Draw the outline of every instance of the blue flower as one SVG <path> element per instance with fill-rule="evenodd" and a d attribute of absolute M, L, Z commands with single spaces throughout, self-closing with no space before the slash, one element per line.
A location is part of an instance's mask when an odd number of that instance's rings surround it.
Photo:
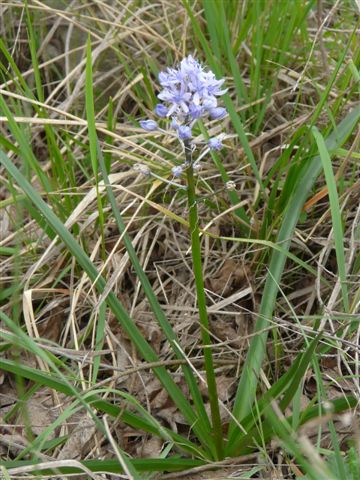
<path fill-rule="evenodd" d="M 205 71 L 203 66 L 190 55 L 181 61 L 178 69 L 169 68 L 164 72 L 160 72 L 159 77 L 160 84 L 164 89 L 158 94 L 158 98 L 169 105 L 166 116 L 174 116 L 181 122 L 189 123 L 189 118 L 195 120 L 199 118 L 203 118 L 210 114 L 214 118 L 221 118 L 225 115 L 224 110 L 215 110 L 222 107 L 217 107 L 217 97 L 223 95 L 228 90 L 222 88 L 225 79 L 217 79 L 212 71 Z"/>
<path fill-rule="evenodd" d="M 183 167 L 180 165 L 181 166 L 176 166 L 172 168 L 172 172 L 175 177 L 180 177 L 182 175 L 183 171 Z"/>
<path fill-rule="evenodd" d="M 210 150 L 219 150 L 221 149 L 223 145 L 220 139 L 216 137 L 211 137 L 208 142 L 208 147 L 209 145 Z"/>
<path fill-rule="evenodd" d="M 178 133 L 179 139 L 183 140 L 190 139 L 192 135 L 192 132 L 190 127 L 189 126 L 181 125 L 178 129 Z"/>
<path fill-rule="evenodd" d="M 215 96 L 213 96 L 205 95 L 203 101 L 203 105 L 206 110 L 210 112 L 212 110 L 217 107 L 217 100 Z"/>
<path fill-rule="evenodd" d="M 174 118 L 172 118 L 170 125 L 171 128 L 175 130 L 177 130 L 179 127 L 179 125 L 176 119 Z"/>
<path fill-rule="evenodd" d="M 141 127 L 145 130 L 150 131 L 154 131 L 158 129 L 158 125 L 156 121 L 150 119 L 148 120 L 142 120 L 139 122 Z"/>
<path fill-rule="evenodd" d="M 227 113 L 226 109 L 222 107 L 214 107 L 216 108 L 211 108 L 209 112 L 212 119 L 220 119 L 224 117 Z"/>
<path fill-rule="evenodd" d="M 189 54 L 174 68 L 168 68 L 164 71 L 159 73 L 158 77 L 161 89 L 158 95 L 160 102 L 155 107 L 154 112 L 159 118 L 169 118 L 168 135 L 177 136 L 180 141 L 195 148 L 197 143 L 204 144 L 203 140 L 198 141 L 192 140 L 192 129 L 199 119 L 221 120 L 227 113 L 226 109 L 218 104 L 220 95 L 225 94 L 227 90 L 224 86 L 225 79 L 217 79 L 214 73 L 206 68 Z M 199 161 L 210 150 L 216 151 L 222 149 L 221 136 L 208 139 L 207 146 L 193 165 L 194 170 L 200 167 Z M 158 130 L 166 134 L 165 130 L 160 129 L 156 121 L 152 120 L 141 120 L 140 126 L 149 132 Z M 181 176 L 186 165 L 172 167 L 172 173 L 176 178 Z"/>
<path fill-rule="evenodd" d="M 171 104 L 166 116 L 170 116 L 174 113 L 181 112 L 187 114 L 189 110 L 188 106 L 191 98 L 191 94 L 185 91 L 184 85 L 181 85 L 179 89 L 174 86 L 172 86 L 163 90 L 157 97 L 167 103 Z"/>
<path fill-rule="evenodd" d="M 154 113 L 159 116 L 159 117 L 164 118 L 167 116 L 168 110 L 165 106 L 161 104 L 157 104 L 157 105 L 154 110 Z"/>
<path fill-rule="evenodd" d="M 197 119 L 201 117 L 203 108 L 198 105 L 192 104 L 189 107 L 189 113 L 193 119 Z"/>

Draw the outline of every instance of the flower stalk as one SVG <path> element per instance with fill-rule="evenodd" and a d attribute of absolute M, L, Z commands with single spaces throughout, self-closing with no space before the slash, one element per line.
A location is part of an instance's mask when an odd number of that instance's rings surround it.
<path fill-rule="evenodd" d="M 214 441 L 218 458 L 218 460 L 224 459 L 224 447 L 222 425 L 220 414 L 217 389 L 211 345 L 211 339 L 209 331 L 209 323 L 206 304 L 206 300 L 202 268 L 202 261 L 200 237 L 197 204 L 191 146 L 188 140 L 184 142 L 186 163 L 188 205 L 189 215 L 189 223 L 191 235 L 191 247 L 193 266 L 193 270 L 195 281 L 200 324 L 201 335 L 203 346 L 203 350 L 207 383 L 211 414 Z"/>
<path fill-rule="evenodd" d="M 221 140 L 222 136 L 207 138 L 207 147 L 193 163 L 192 155 L 198 144 L 193 140 L 193 129 L 198 122 L 209 117 L 214 120 L 220 120 L 226 116 L 226 109 L 218 106 L 218 98 L 228 90 L 223 88 L 224 79 L 216 79 L 214 73 L 205 69 L 199 62 L 190 55 L 181 61 L 177 68 L 169 68 L 159 74 L 159 82 L 162 88 L 157 97 L 166 104 L 159 103 L 155 108 L 154 112 L 161 119 L 168 119 L 170 128 L 168 132 L 159 127 L 157 122 L 151 119 L 139 121 L 141 126 L 144 130 L 151 132 L 155 131 L 173 134 L 170 130 L 174 131 L 185 150 L 185 162 L 181 165 L 174 165 L 171 170 L 174 177 L 179 178 L 186 174 L 187 178 L 187 184 L 186 189 L 188 197 L 189 223 L 191 236 L 191 248 L 198 309 L 206 375 L 211 414 L 211 431 L 215 448 L 216 459 L 221 461 L 224 457 L 224 441 L 212 352 L 203 276 L 199 225 L 196 194 L 195 189 L 195 171 L 204 155 L 211 150 L 220 150 L 223 146 Z"/>

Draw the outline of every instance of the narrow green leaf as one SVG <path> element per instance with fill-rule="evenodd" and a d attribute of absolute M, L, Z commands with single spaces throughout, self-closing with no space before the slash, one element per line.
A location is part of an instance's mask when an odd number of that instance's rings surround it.
<path fill-rule="evenodd" d="M 0 148 L 0 160 L 8 172 L 34 204 L 39 212 L 41 212 L 46 221 L 52 229 L 56 232 L 80 265 L 85 271 L 100 293 L 104 291 L 106 283 L 103 277 L 99 275 L 96 268 L 71 234 L 64 226 L 55 214 L 51 210 L 2 150 Z M 203 429 L 202 423 L 198 423 L 198 418 L 191 405 L 164 367 L 155 367 L 154 372 L 167 391 L 174 402 L 178 407 L 201 441 L 205 445 L 209 445 L 209 438 L 208 431 Z M 138 328 L 131 319 L 115 294 L 111 291 L 107 296 L 106 301 L 117 319 L 129 336 L 143 357 L 149 362 L 156 362 L 159 360 L 157 355 L 149 344 L 141 334 Z"/>
<path fill-rule="evenodd" d="M 96 179 L 97 177 L 98 168 L 97 153 L 97 142 L 95 121 L 94 98 L 93 93 L 92 70 L 92 58 L 91 45 L 90 34 L 87 41 L 87 50 L 86 73 L 85 94 L 87 118 L 88 124 L 89 147 L 92 168 Z"/>
<path fill-rule="evenodd" d="M 343 230 L 340 206 L 337 191 L 336 182 L 332 167 L 331 159 L 323 137 L 317 128 L 313 126 L 312 131 L 318 147 L 320 157 L 324 171 L 326 182 L 328 189 L 333 228 L 335 243 L 336 256 L 340 281 L 342 294 L 342 300 L 345 313 L 349 313 L 349 301 L 346 274 L 344 246 Z"/>
<path fill-rule="evenodd" d="M 131 262 L 134 267 L 137 276 L 143 288 L 152 310 L 160 326 L 177 358 L 186 360 L 186 357 L 178 345 L 177 341 L 177 337 L 163 311 L 156 296 L 153 291 L 149 280 L 141 266 L 135 250 L 127 233 L 126 227 L 120 213 L 106 170 L 106 165 L 98 142 L 97 144 L 98 155 L 101 172 L 105 183 L 107 193 L 118 228 L 123 237 L 123 240 Z M 188 386 L 198 415 L 198 420 L 202 425 L 204 430 L 210 435 L 211 427 L 208 416 L 206 412 L 202 397 L 192 370 L 186 363 L 182 368 Z M 211 449 L 211 442 L 209 446 Z"/>
<path fill-rule="evenodd" d="M 95 344 L 95 351 L 101 351 L 103 347 L 105 334 L 106 318 L 106 304 L 104 303 L 99 306 L 97 319 L 96 323 Z M 94 359 L 93 367 L 92 380 L 93 384 L 97 383 L 96 382 L 101 360 L 101 356 L 97 355 Z"/>
<path fill-rule="evenodd" d="M 134 465 L 139 472 L 161 472 L 168 471 L 168 472 L 185 470 L 203 465 L 206 463 L 200 460 L 182 458 L 178 456 L 174 456 L 165 459 L 161 458 L 141 459 L 132 459 Z M 46 475 L 46 476 L 56 474 L 59 472 L 63 474 L 79 474 L 83 472 L 77 467 L 57 467 L 53 469 L 49 467 L 40 470 L 39 461 L 27 460 L 25 461 L 6 461 L 2 462 L 2 466 L 8 469 L 29 466 L 34 466 L 31 470 L 31 474 Z M 100 460 L 93 459 L 80 462 L 92 472 L 123 473 L 121 466 L 117 460 L 111 459 L 104 459 Z"/>
<path fill-rule="evenodd" d="M 23 130 L 16 122 L 2 95 L 0 93 L 0 110 L 4 113 L 7 118 L 10 130 L 16 140 L 19 144 L 19 149 L 21 153 L 23 160 L 28 162 L 28 164 L 37 175 L 44 189 L 48 192 L 52 191 L 51 185 L 48 179 L 42 170 L 35 157 L 31 149 L 28 141 L 24 134 Z"/>
<path fill-rule="evenodd" d="M 268 331 L 262 332 L 266 327 L 272 315 L 278 291 L 278 287 L 284 267 L 286 259 L 285 251 L 289 250 L 292 236 L 303 206 L 310 191 L 321 170 L 321 161 L 318 155 L 308 161 L 303 171 L 302 180 L 296 186 L 287 206 L 278 236 L 277 242 L 281 245 L 284 252 L 273 251 L 269 268 L 270 272 L 267 277 L 262 297 L 259 316 L 255 328 L 255 332 L 260 332 L 252 340 L 243 369 L 236 396 L 233 411 L 234 416 L 240 421 L 249 413 L 256 394 L 257 379 L 265 353 Z M 327 149 L 332 150 L 340 147 L 346 140 L 359 120 L 360 116 L 360 107 L 357 107 L 347 115 L 338 126 L 337 132 L 333 132 L 326 141 Z M 231 422 L 229 431 L 230 435 L 238 428 L 235 422 Z"/>
<path fill-rule="evenodd" d="M 248 434 L 244 435 L 241 431 L 235 430 L 229 435 L 227 453 L 230 456 L 239 455 L 243 453 L 243 449 L 249 444 L 249 440 L 254 436 L 254 432 L 257 428 L 257 423 L 269 403 L 274 400 L 278 400 L 281 395 L 283 396 L 279 404 L 282 411 L 285 411 L 295 394 L 308 367 L 316 347 L 321 337 L 321 332 L 312 341 L 306 350 L 298 355 L 287 372 L 261 397 L 256 406 L 256 410 L 249 413 L 240 424 Z"/>
<path fill-rule="evenodd" d="M 270 403 L 266 410 L 266 417 L 277 437 L 280 439 L 283 446 L 288 452 L 295 456 L 297 462 L 308 475 L 309 479 L 316 480 L 334 480 L 330 471 L 326 467 L 325 462 L 322 469 L 311 462 L 311 459 L 307 459 L 301 449 L 301 443 L 292 429 L 289 420 L 278 413 Z"/>
<path fill-rule="evenodd" d="M 36 90 L 38 99 L 40 102 L 44 102 L 44 96 L 43 89 L 39 67 L 38 59 L 37 54 L 37 41 L 35 33 L 33 27 L 34 20 L 31 16 L 30 11 L 28 7 L 27 0 L 25 6 L 26 11 L 27 27 L 29 40 L 29 44 L 34 75 Z"/>
<path fill-rule="evenodd" d="M 99 190 L 97 147 L 97 137 L 95 121 L 95 113 L 93 89 L 92 58 L 91 44 L 90 35 L 88 35 L 87 46 L 86 69 L 85 92 L 85 97 L 87 121 L 88 127 L 89 147 L 91 163 L 94 176 L 96 189 L 99 220 L 102 242 L 102 250 L 103 258 L 106 259 L 105 238 L 104 229 L 105 221 L 101 197 Z M 100 339 L 103 332 L 99 330 L 97 333 L 97 338 Z M 100 340 L 98 345 L 101 345 Z"/>
<path fill-rule="evenodd" d="M 70 397 L 77 397 L 74 393 L 76 391 L 74 387 L 63 379 L 53 374 L 46 373 L 36 369 L 20 364 L 8 359 L 0 358 L 0 368 L 5 371 L 15 374 L 32 381 L 39 385 L 43 385 L 62 393 Z M 129 412 L 121 407 L 104 400 L 96 394 L 92 394 L 87 396 L 86 400 L 87 404 L 99 411 L 107 414 L 115 418 L 121 418 L 122 421 L 136 430 L 143 431 L 157 436 L 161 436 L 159 430 L 154 427 L 154 423 L 131 412 Z M 168 429 L 165 429 L 166 435 L 171 437 L 176 444 L 185 451 L 189 453 L 203 455 L 201 449 L 188 440 L 175 433 Z"/>
<path fill-rule="evenodd" d="M 235 130 L 238 135 L 248 160 L 253 170 L 254 175 L 260 186 L 260 190 L 264 193 L 264 188 L 256 162 L 255 158 L 250 146 L 240 119 L 237 113 L 234 105 L 229 95 L 225 94 L 223 97 L 225 105 L 232 121 Z M 197 20 L 194 15 L 188 0 L 182 0 L 191 21 L 192 27 L 202 46 L 206 55 L 207 62 L 215 74 L 219 77 L 224 76 L 222 71 L 215 61 L 212 52 L 204 35 L 202 32 Z"/>
<path fill-rule="evenodd" d="M 16 344 L 21 340 L 26 348 L 31 351 L 51 367 L 51 369 L 64 379 L 65 378 L 57 367 L 54 361 L 50 360 L 50 355 L 46 354 L 37 344 L 22 331 L 20 327 L 13 322 L 7 315 L 0 311 L 0 318 L 8 328 L 16 334 L 17 339 L 12 343 Z M 66 386 L 71 392 L 72 396 L 74 396 L 79 404 L 84 407 L 93 419 L 100 431 L 104 431 L 103 425 L 93 412 L 88 403 L 86 403 L 75 387 L 66 380 L 65 382 Z M 18 375 L 23 366 L 18 361 L 5 360 L 3 361 L 0 357 L 0 365 L 7 362 L 7 365 L 12 367 L 14 373 Z M 124 462 L 128 469 L 133 475 L 135 480 L 141 480 L 131 462 L 128 458 L 124 458 Z M 33 451 L 33 442 L 31 442 L 27 449 L 29 453 Z M 19 453 L 24 455 L 26 449 Z M 5 333 L 1 333 L 4 337 Z"/>

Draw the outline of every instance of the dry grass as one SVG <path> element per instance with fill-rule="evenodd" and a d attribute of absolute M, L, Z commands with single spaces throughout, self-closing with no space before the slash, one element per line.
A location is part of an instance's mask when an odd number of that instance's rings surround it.
<path fill-rule="evenodd" d="M 114 388 L 131 394 L 159 422 L 186 437 L 190 432 L 186 422 L 152 373 L 153 366 L 166 365 L 180 388 L 189 394 L 180 365 L 157 322 L 134 271 L 109 205 L 104 202 L 104 225 L 99 218 L 97 191 L 90 166 L 85 101 L 86 38 L 89 34 L 92 45 L 96 125 L 103 153 L 111 159 L 110 181 L 129 236 L 158 299 L 199 382 L 201 392 L 207 402 L 188 230 L 186 198 L 182 189 L 168 184 L 172 164 L 182 162 L 182 151 L 175 138 L 142 132 L 136 121 L 151 114 L 157 90 L 156 71 L 192 52 L 204 56 L 182 2 L 121 0 L 85 2 L 74 0 L 70 2 L 31 0 L 28 5 L 38 42 L 37 54 L 44 98 L 30 99 L 11 68 L 1 76 L 0 90 L 24 132 L 41 168 L 51 180 L 52 192 L 46 192 L 39 178 L 24 161 L 3 112 L 0 117 L 0 136 L 14 145 L 0 144 L 82 245 L 108 284 L 102 296 L 58 238 L 51 239 L 31 216 L 22 190 L 1 170 L 1 309 L 43 350 L 70 367 L 65 376 L 83 393 L 100 387 L 102 397 L 121 406 L 125 402 L 114 395 Z M 286 162 L 276 163 L 292 141 L 305 132 L 335 68 L 338 54 L 350 37 L 356 12 L 353 2 L 319 2 L 295 35 L 279 69 L 267 59 L 261 70 L 270 80 L 268 90 L 256 92 L 252 86 L 256 47 L 250 30 L 236 53 L 250 101 L 239 100 L 227 59 L 223 60 L 231 97 L 243 122 L 262 180 L 267 184 L 263 194 L 229 116 L 221 127 L 228 135 L 220 159 L 230 179 L 236 183 L 237 204 L 231 204 L 216 163 L 204 160 L 197 184 L 203 240 L 204 274 L 223 423 L 227 426 L 238 381 L 259 312 L 271 251 L 265 241 L 275 242 L 289 194 L 281 198 L 289 169 Z M 309 368 L 296 401 L 305 408 L 324 387 L 329 400 L 351 393 L 359 398 L 359 238 L 359 130 L 333 158 L 342 215 L 350 310 L 344 313 L 334 246 L 331 213 L 324 176 L 319 177 L 292 238 L 291 252 L 313 269 L 312 273 L 288 258 L 274 312 L 266 331 L 271 332 L 258 388 L 264 392 L 289 368 L 309 332 L 324 329 L 324 343 L 331 346 L 319 357 L 318 368 Z M 44 469 L 78 465 L 80 460 L 122 458 L 117 446 L 134 458 L 158 457 L 166 446 L 163 441 L 99 413 L 108 433 L 101 432 L 85 410 L 70 412 L 71 397 L 3 370 L 0 387 L 0 459 L 14 460 L 49 424 L 48 448 L 39 453 Z M 209 465 L 193 468 L 190 472 L 156 474 L 155 478 L 263 478 L 294 478 L 300 471 L 294 460 L 275 443 L 259 446 L 259 452 L 214 465 L 220 473 L 203 472 Z M 35 93 L 36 83 L 26 29 L 24 1 L 0 2 L 0 35 L 28 86 Z M 316 123 L 327 132 L 359 102 L 354 81 L 344 82 L 350 58 L 360 58 L 355 38 L 337 78 L 326 97 L 326 106 Z M 145 362 L 111 312 L 100 312 L 100 304 L 111 289 L 159 356 L 160 363 Z M 9 349 L 8 328 L 1 324 L 2 356 L 46 373 L 51 370 L 43 360 L 14 343 Z M 298 434 L 324 449 L 334 448 L 325 423 L 319 418 Z M 350 437 L 358 438 L 357 417 L 334 416 L 336 431 L 341 446 Z M 34 476 L 28 465 L 9 469 L 10 478 L 56 478 L 46 474 Z M 44 126 L 53 130 L 64 167 L 50 149 Z M 249 238 L 244 235 L 243 224 L 235 212 L 242 206 L 252 220 Z M 201 2 L 195 2 L 194 15 L 206 32 L 206 21 Z M 94 473 L 82 464 L 83 478 L 112 478 L 111 474 Z M 25 393 L 35 386 L 26 409 L 14 410 Z M 156 176 L 145 177 L 133 167 L 138 163 L 146 164 Z M 104 342 L 98 347 L 95 327 L 104 320 Z M 240 26 L 229 18 L 234 46 Z M 109 128 L 107 117 L 112 97 L 114 129 Z M 264 121 L 256 128 L 257 116 L 265 104 Z M 219 124 L 208 125 L 211 134 L 218 134 Z M 238 14 L 249 5 L 239 1 Z M 257 466 L 252 477 L 241 476 Z M 130 473 L 122 475 L 113 478 L 133 478 Z M 100 369 L 93 383 L 94 368 Z M 8 61 L 0 54 L 4 66 Z"/>

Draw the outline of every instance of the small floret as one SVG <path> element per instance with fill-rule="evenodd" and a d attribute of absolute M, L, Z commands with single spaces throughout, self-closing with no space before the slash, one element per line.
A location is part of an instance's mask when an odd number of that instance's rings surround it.
<path fill-rule="evenodd" d="M 230 180 L 225 184 L 225 189 L 228 191 L 232 191 L 236 190 L 236 183 L 234 181 Z"/>
<path fill-rule="evenodd" d="M 157 105 L 154 110 L 155 114 L 162 118 L 164 118 L 166 117 L 168 113 L 168 109 L 162 104 L 157 104 Z"/>
<path fill-rule="evenodd" d="M 209 145 L 210 150 L 220 150 L 222 147 L 223 146 L 221 141 L 220 139 L 216 137 L 211 137 L 208 142 L 208 147 Z"/>
<path fill-rule="evenodd" d="M 172 172 L 175 177 L 180 177 L 182 175 L 183 171 L 183 167 L 180 165 L 181 166 L 176 166 L 172 168 Z"/>
<path fill-rule="evenodd" d="M 189 112 L 191 116 L 193 119 L 197 119 L 201 117 L 202 113 L 202 108 L 198 105 L 193 104 L 189 106 Z"/>
<path fill-rule="evenodd" d="M 165 71 L 159 74 L 159 82 L 164 89 L 159 93 L 158 98 L 167 104 L 169 104 L 168 109 L 167 116 L 174 116 L 181 122 L 189 122 L 189 117 L 194 120 L 205 117 L 210 114 L 212 109 L 217 118 L 221 118 L 226 113 L 225 109 L 217 110 L 217 97 L 226 93 L 227 89 L 221 89 L 225 79 L 217 79 L 212 71 L 206 71 L 202 65 L 190 55 L 183 59 L 177 69 L 169 68 Z"/>
<path fill-rule="evenodd" d="M 187 126 L 181 125 L 183 126 L 179 126 L 178 131 L 178 135 L 180 140 L 186 140 L 191 138 L 192 134 L 191 128 Z"/>
<path fill-rule="evenodd" d="M 151 173 L 151 171 L 149 167 L 143 164 L 138 163 L 133 166 L 134 170 L 144 175 L 150 175 Z"/>
<path fill-rule="evenodd" d="M 145 130 L 148 131 L 154 131 L 158 129 L 158 125 L 156 121 L 150 119 L 148 120 L 142 120 L 139 122 L 141 127 Z"/>
<path fill-rule="evenodd" d="M 178 130 L 179 126 L 179 125 L 175 118 L 172 118 L 170 125 L 171 128 L 175 130 Z"/>
<path fill-rule="evenodd" d="M 216 108 L 211 108 L 209 112 L 212 119 L 220 119 L 224 117 L 227 113 L 226 109 L 222 107 L 214 107 Z"/>

